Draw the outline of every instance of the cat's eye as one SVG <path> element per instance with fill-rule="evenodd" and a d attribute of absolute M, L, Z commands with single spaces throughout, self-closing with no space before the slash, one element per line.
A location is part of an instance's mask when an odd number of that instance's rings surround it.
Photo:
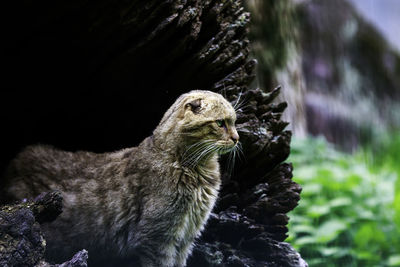
<path fill-rule="evenodd" d="M 225 127 L 225 121 L 223 120 L 216 120 L 216 124 L 220 127 Z"/>

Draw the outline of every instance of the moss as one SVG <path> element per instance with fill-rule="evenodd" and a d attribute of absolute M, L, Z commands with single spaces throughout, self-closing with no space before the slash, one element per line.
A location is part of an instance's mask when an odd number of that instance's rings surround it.
<path fill-rule="evenodd" d="M 21 209 L 27 209 L 32 210 L 34 203 L 32 202 L 20 202 L 22 203 L 12 204 L 11 204 L 0 206 L 0 212 L 3 212 L 8 214 L 12 214 Z"/>

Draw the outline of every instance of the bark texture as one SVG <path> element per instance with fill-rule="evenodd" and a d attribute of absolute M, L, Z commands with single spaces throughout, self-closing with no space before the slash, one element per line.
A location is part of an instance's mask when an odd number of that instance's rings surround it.
<path fill-rule="evenodd" d="M 251 15 L 245 11 L 242 1 L 218 0 L 108 1 L 61 1 L 26 1 L 8 4 L 9 14 L 18 11 L 19 18 L 6 33 L 6 45 L 9 53 L 4 62 L 7 66 L 7 84 L 5 93 L 12 110 L 8 106 L 1 107 L 8 132 L 8 142 L 2 141 L 5 148 L 1 158 L 3 166 L 23 146 L 36 142 L 49 143 L 67 150 L 89 150 L 97 152 L 107 151 L 135 145 L 150 134 L 165 111 L 179 95 L 192 89 L 204 89 L 222 93 L 239 108 L 237 125 L 244 151 L 232 169 L 227 159 L 223 159 L 223 186 L 219 201 L 210 221 L 189 262 L 189 266 L 307 266 L 299 254 L 284 241 L 287 235 L 288 212 L 296 206 L 300 196 L 301 187 L 292 181 L 292 166 L 284 162 L 289 154 L 291 133 L 285 130 L 287 123 L 280 118 L 287 105 L 276 101 L 280 88 L 253 89 L 254 71 L 257 62 L 250 58 L 250 44 L 247 36 Z"/>
<path fill-rule="evenodd" d="M 88 255 L 85 250 L 79 252 L 69 261 L 62 264 L 49 264 L 43 260 L 46 244 L 46 242 L 40 229 L 39 223 L 50 222 L 56 218 L 62 211 L 62 195 L 58 192 L 52 192 L 50 193 L 43 193 L 33 200 L 25 201 L 12 205 L 7 205 L 0 207 L 0 266 L 16 266 L 61 267 L 86 267 Z"/>

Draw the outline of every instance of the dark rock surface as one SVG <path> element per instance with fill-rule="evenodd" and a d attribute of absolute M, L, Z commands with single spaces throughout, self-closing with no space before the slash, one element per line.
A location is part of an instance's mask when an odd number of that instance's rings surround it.
<path fill-rule="evenodd" d="M 188 266 L 308 266 L 298 253 L 291 248 L 289 244 L 283 242 L 287 236 L 287 224 L 289 219 L 286 213 L 295 208 L 300 197 L 301 187 L 292 181 L 292 168 L 290 164 L 282 163 L 289 153 L 290 132 L 284 130 L 286 123 L 281 121 L 280 118 L 286 106 L 284 103 L 278 104 L 272 103 L 281 88 L 277 88 L 268 93 L 264 93 L 260 90 L 237 90 L 226 87 L 222 92 L 232 97 L 234 105 L 240 94 L 244 102 L 243 106 L 238 114 L 237 126 L 243 145 L 243 153 L 241 161 L 237 161 L 234 172 L 224 172 L 223 188 L 218 203 L 198 244 Z M 229 166 L 225 160 L 223 168 Z"/>
<path fill-rule="evenodd" d="M 41 233 L 39 224 L 35 220 L 33 213 L 27 208 L 18 209 L 14 211 L 10 210 L 6 207 L 6 209 L 2 208 L 0 215 L 1 221 L 0 238 L 1 242 L 0 266 L 35 266 L 43 256 L 45 249 L 45 245 L 46 243 Z"/>
<path fill-rule="evenodd" d="M 287 213 L 295 207 L 300 197 L 301 187 L 292 181 L 292 166 L 284 162 L 289 154 L 291 133 L 284 129 L 288 124 L 280 119 L 287 105 L 276 100 L 280 89 L 271 85 L 262 90 L 251 87 L 255 74 L 256 61 L 249 58 L 250 42 L 247 38 L 250 16 L 244 9 L 242 1 L 214 0 L 136 1 L 117 1 L 103 0 L 94 2 L 73 0 L 53 2 L 10 2 L 7 7 L 8 14 L 19 13 L 19 20 L 9 19 L 15 22 L 4 34 L 8 54 L 2 63 L 6 65 L 4 98 L 9 105 L 0 107 L 0 115 L 8 131 L 2 141 L 1 165 L 5 165 L 21 147 L 34 143 L 48 143 L 66 150 L 86 150 L 102 152 L 136 145 L 154 129 L 165 111 L 179 95 L 192 89 L 212 90 L 221 93 L 238 108 L 237 126 L 243 148 L 234 165 L 228 158 L 222 158 L 223 186 L 219 200 L 202 238 L 198 242 L 188 266 L 292 266 L 305 266 L 303 259 L 284 240 L 287 236 Z M 52 214 L 40 213 L 43 220 L 51 218 Z"/>
<path fill-rule="evenodd" d="M 63 263 L 61 264 L 50 264 L 44 261 L 42 261 L 36 266 L 34 267 L 86 267 L 88 266 L 87 262 L 88 258 L 88 252 L 85 250 L 81 250 L 73 256 L 71 260 Z"/>
<path fill-rule="evenodd" d="M 52 192 L 48 193 L 43 193 L 37 197 L 33 201 L 27 200 L 17 204 L 5 205 L 0 208 L 0 266 L 8 267 L 27 266 L 39 266 L 43 267 L 47 266 L 56 267 L 86 267 L 88 255 L 86 251 L 79 252 L 68 262 L 58 265 L 50 265 L 43 260 L 46 244 L 46 242 L 40 229 L 39 223 L 50 222 L 56 218 L 62 211 L 62 197 L 60 192 Z"/>
<path fill-rule="evenodd" d="M 256 267 L 267 266 L 272 266 L 276 267 L 285 266 L 308 266 L 307 264 L 293 248 L 289 244 L 282 242 L 278 242 L 265 236 L 258 236 L 243 243 L 240 249 L 235 249 L 229 244 L 217 242 L 200 244 L 194 249 L 192 257 L 192 263 L 190 266 L 198 267 L 205 266 L 224 266 L 241 267 L 252 266 Z M 286 257 L 282 257 L 282 253 L 286 255 Z"/>

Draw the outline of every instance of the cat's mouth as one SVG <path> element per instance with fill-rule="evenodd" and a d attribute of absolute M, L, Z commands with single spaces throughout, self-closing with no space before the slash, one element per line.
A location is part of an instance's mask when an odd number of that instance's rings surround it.
<path fill-rule="evenodd" d="M 236 144 L 232 142 L 222 142 L 217 144 L 219 146 L 218 153 L 218 154 L 222 155 L 228 153 L 236 149 L 237 144 Z"/>
<path fill-rule="evenodd" d="M 184 151 L 181 157 L 182 166 L 193 167 L 197 165 L 205 160 L 209 159 L 212 155 L 216 154 L 221 155 L 233 152 L 235 156 L 235 154 L 238 149 L 240 150 L 239 142 L 236 143 L 231 141 L 226 141 L 220 140 L 218 141 L 210 139 L 208 140 L 204 140 L 192 144 L 187 146 Z"/>

